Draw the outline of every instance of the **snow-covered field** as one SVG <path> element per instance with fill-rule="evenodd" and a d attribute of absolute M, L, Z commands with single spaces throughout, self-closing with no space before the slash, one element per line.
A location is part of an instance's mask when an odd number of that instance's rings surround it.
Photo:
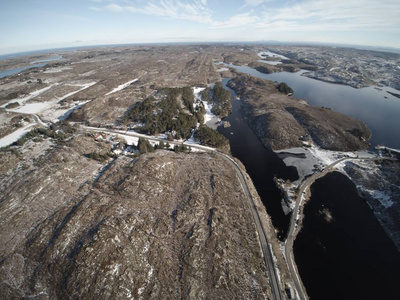
<path fill-rule="evenodd" d="M 131 84 L 139 80 L 138 79 L 138 78 L 135 79 L 130 81 L 126 83 L 119 85 L 119 86 L 108 93 L 107 92 L 106 96 L 116 92 L 122 90 Z"/>
<path fill-rule="evenodd" d="M 200 93 L 206 88 L 193 88 L 193 89 L 195 100 L 200 101 L 202 102 L 206 111 L 206 113 L 204 117 L 204 124 L 211 128 L 216 129 L 219 125 L 221 121 L 222 120 L 211 112 L 212 106 L 208 103 L 205 101 L 201 100 Z"/>
<path fill-rule="evenodd" d="M 20 106 L 21 105 L 24 105 L 25 102 L 41 94 L 50 89 L 54 86 L 59 85 L 56 83 L 49 86 L 39 90 L 37 90 L 31 93 L 27 96 L 23 98 L 18 98 L 11 100 L 5 104 L 0 107 L 2 107 L 4 108 L 10 103 L 18 102 Z"/>
<path fill-rule="evenodd" d="M 41 115 L 43 119 L 54 122 L 61 120 L 74 110 L 88 102 L 88 101 L 77 102 L 74 107 L 70 107 L 65 109 L 60 109 L 58 102 L 96 84 L 96 82 L 91 82 L 87 83 L 74 83 L 69 85 L 76 86 L 81 86 L 82 88 L 76 91 L 67 94 L 61 97 L 58 97 L 50 101 L 45 102 L 25 103 L 27 101 L 50 89 L 57 84 L 54 84 L 31 93 L 25 97 L 10 101 L 12 102 L 19 102 L 21 106 L 14 109 L 8 109 L 8 111 L 24 114 Z M 36 124 L 32 123 L 25 126 L 0 139 L 0 147 L 4 147 L 9 145 L 16 141 L 29 131 Z M 46 126 L 37 116 L 34 116 L 41 125 Z"/>
<path fill-rule="evenodd" d="M 62 96 L 46 102 L 24 103 L 28 100 L 33 98 L 54 86 L 54 85 L 49 86 L 44 89 L 31 93 L 28 97 L 18 100 L 23 101 L 21 106 L 14 109 L 8 110 L 16 113 L 31 114 L 41 114 L 45 120 L 56 122 L 69 111 L 71 110 L 71 108 L 64 109 L 60 109 L 58 102 L 65 99 L 86 89 L 97 83 L 95 82 L 91 82 L 87 83 L 74 83 L 69 85 L 74 86 L 78 86 L 82 87 L 78 90 L 74 91 Z M 84 102 L 75 103 L 75 105 L 72 109 L 76 109 L 78 105 L 83 105 L 88 101 Z"/>

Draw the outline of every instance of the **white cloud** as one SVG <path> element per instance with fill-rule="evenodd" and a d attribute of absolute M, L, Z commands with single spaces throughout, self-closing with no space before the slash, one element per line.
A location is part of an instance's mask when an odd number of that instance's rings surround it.
<path fill-rule="evenodd" d="M 244 6 L 248 6 L 253 7 L 257 6 L 265 2 L 268 2 L 268 0 L 245 0 Z"/>
<path fill-rule="evenodd" d="M 215 28 L 228 28 L 245 26 L 253 24 L 255 24 L 260 19 L 256 16 L 252 15 L 251 11 L 246 13 L 240 14 L 232 16 L 229 20 L 225 21 L 213 21 L 211 25 Z"/>
<path fill-rule="evenodd" d="M 189 2 L 186 2 L 178 0 L 158 0 L 160 1 L 151 0 L 146 2 L 146 4 L 142 6 L 135 6 L 131 5 L 123 6 L 115 3 L 102 7 L 91 7 L 91 9 L 99 11 L 120 12 L 142 13 L 143 14 L 164 17 L 194 21 L 205 23 L 211 23 L 211 10 L 207 9 L 207 0 L 197 0 Z"/>
<path fill-rule="evenodd" d="M 120 12 L 124 11 L 124 8 L 121 6 L 117 4 L 113 3 L 111 4 L 110 4 L 104 7 L 105 10 L 107 11 L 116 12 Z"/>
<path fill-rule="evenodd" d="M 209 9 L 207 0 L 195 0 L 191 1 L 179 0 L 138 0 L 134 2 L 126 0 L 91 0 L 95 1 L 102 1 L 104 6 L 90 7 L 94 10 L 118 13 L 125 12 L 148 15 L 166 18 L 186 20 L 207 24 L 213 28 L 251 27 L 264 31 L 280 30 L 285 31 L 293 30 L 320 31 L 374 29 L 387 28 L 391 30 L 400 30 L 400 6 L 397 0 L 382 0 L 378 2 L 374 0 L 306 0 L 300 1 L 288 0 L 284 1 L 262 0 L 244 0 L 244 6 L 235 8 L 242 11 L 247 8 L 246 12 L 239 14 L 232 14 L 229 19 L 225 20 L 214 19 L 215 14 Z M 235 12 L 234 7 L 229 7 L 230 11 Z"/>
<path fill-rule="evenodd" d="M 305 30 L 352 30 L 359 29 L 400 28 L 400 6 L 397 0 L 383 0 L 378 2 L 370 0 L 307 0 L 296 4 L 284 6 L 283 8 L 277 8 L 269 7 L 263 14 L 263 22 L 258 23 L 256 27 L 265 28 L 286 30 L 290 29 Z"/>

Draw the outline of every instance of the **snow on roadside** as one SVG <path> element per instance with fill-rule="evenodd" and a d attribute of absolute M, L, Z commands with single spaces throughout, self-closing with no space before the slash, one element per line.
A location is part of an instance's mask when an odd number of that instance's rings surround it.
<path fill-rule="evenodd" d="M 309 150 L 314 157 L 321 163 L 326 166 L 329 165 L 337 160 L 337 156 L 338 152 L 326 150 L 324 150 L 318 147 L 314 146 L 312 146 Z"/>
<path fill-rule="evenodd" d="M 87 103 L 91 101 L 89 100 L 85 100 L 87 101 L 83 101 L 75 102 L 73 107 L 72 108 L 52 110 L 48 110 L 43 113 L 42 114 L 43 118 L 46 119 L 52 120 L 52 122 L 56 122 L 64 120 L 66 120 L 73 111 L 78 109 Z"/>
<path fill-rule="evenodd" d="M 31 123 L 21 128 L 16 130 L 10 134 L 0 139 L 0 147 L 5 147 L 10 145 L 18 140 L 24 135 L 29 132 L 34 125 L 36 125 L 35 123 Z"/>
<path fill-rule="evenodd" d="M 106 94 L 106 96 L 121 90 L 125 88 L 131 84 L 139 80 L 138 79 L 138 78 L 135 79 L 130 81 L 126 83 L 120 85 L 116 88 Z"/>
<path fill-rule="evenodd" d="M 137 137 L 130 136 L 122 134 L 117 134 L 119 137 L 125 139 L 128 145 L 133 146 L 137 146 L 139 141 L 139 138 Z"/>

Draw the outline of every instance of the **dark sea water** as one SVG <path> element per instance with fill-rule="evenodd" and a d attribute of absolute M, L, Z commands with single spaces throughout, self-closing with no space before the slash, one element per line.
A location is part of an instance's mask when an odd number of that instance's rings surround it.
<path fill-rule="evenodd" d="M 301 278 L 311 299 L 399 299 L 400 263 L 400 254 L 375 217 L 372 211 L 364 200 L 358 196 L 355 186 L 344 174 L 333 172 L 316 181 L 311 188 L 312 196 L 304 211 L 305 217 L 302 230 L 295 240 L 294 247 L 295 258 Z M 326 221 L 323 210 L 328 210 L 333 219 L 330 223 Z"/>

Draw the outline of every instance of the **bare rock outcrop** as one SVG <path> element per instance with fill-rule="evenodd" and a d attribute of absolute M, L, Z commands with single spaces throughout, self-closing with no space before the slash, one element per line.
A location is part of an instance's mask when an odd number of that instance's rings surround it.
<path fill-rule="evenodd" d="M 271 296 L 266 271 L 251 214 L 234 169 L 224 160 L 218 156 L 206 153 L 178 154 L 161 150 L 134 158 L 121 156 L 108 162 L 107 166 L 99 167 L 98 163 L 80 154 L 85 151 L 83 146 L 76 146 L 72 140 L 68 152 L 63 147 L 52 150 L 39 161 L 35 170 L 14 181 L 11 188 L 2 191 L 0 206 L 0 230 L 5 247 L 0 248 L 0 293 L 3 300 L 30 297 L 38 299 L 85 299 L 92 298 L 125 299 L 137 298 L 150 299 L 263 299 Z M 68 173 L 79 170 L 82 176 L 71 177 Z M 90 143 L 85 136 L 80 142 Z"/>

